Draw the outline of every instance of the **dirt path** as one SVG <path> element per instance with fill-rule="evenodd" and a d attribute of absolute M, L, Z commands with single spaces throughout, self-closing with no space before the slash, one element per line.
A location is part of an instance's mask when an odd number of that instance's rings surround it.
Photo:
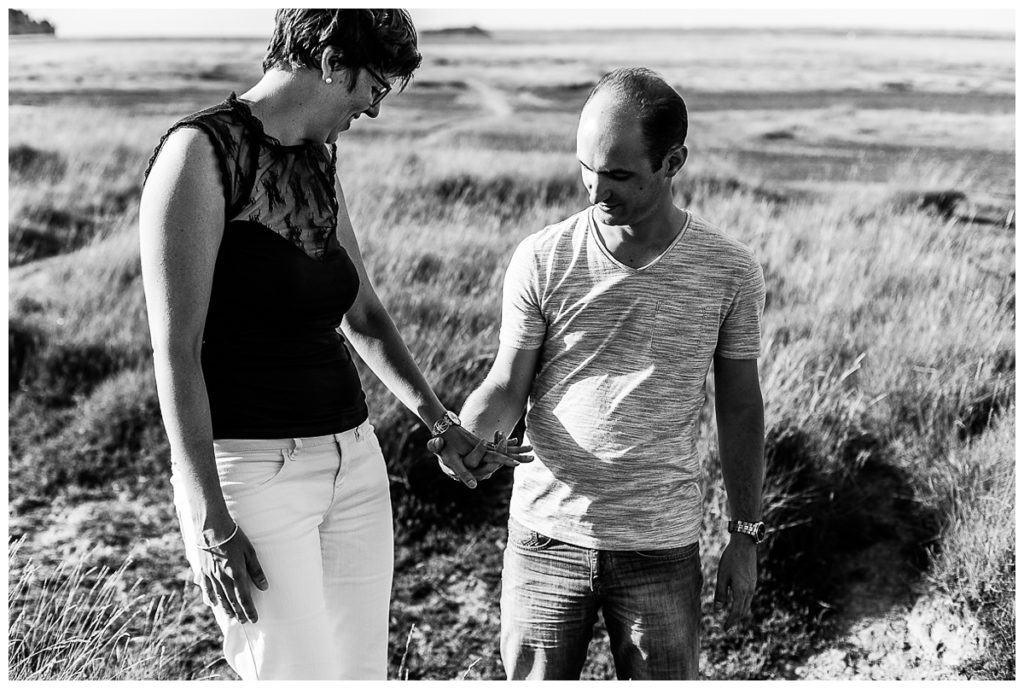
<path fill-rule="evenodd" d="M 474 91 L 479 99 L 481 104 L 489 113 L 493 118 L 503 118 L 511 116 L 514 112 L 514 108 L 510 100 L 504 92 L 480 80 L 467 80 L 466 83 L 469 88 Z"/>
<path fill-rule="evenodd" d="M 964 679 L 955 669 L 959 664 L 984 652 L 985 632 L 974 617 L 944 596 L 923 597 L 911 606 L 899 605 L 885 613 L 863 617 L 851 625 L 845 635 L 828 650 L 813 656 L 794 672 L 802 679 L 838 680 L 859 679 L 886 680 L 935 680 Z"/>
<path fill-rule="evenodd" d="M 487 124 L 501 121 L 514 115 L 515 109 L 507 94 L 500 90 L 480 80 L 466 80 L 467 91 L 477 100 L 482 112 L 476 117 L 469 118 L 462 116 L 448 119 L 439 123 L 430 132 L 420 139 L 419 144 L 425 145 L 433 144 L 457 132 L 478 127 L 483 123 Z"/>

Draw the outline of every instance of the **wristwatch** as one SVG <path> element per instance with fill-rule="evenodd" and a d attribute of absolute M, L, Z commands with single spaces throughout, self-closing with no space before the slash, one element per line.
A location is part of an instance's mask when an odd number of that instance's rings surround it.
<path fill-rule="evenodd" d="M 462 426 L 461 421 L 455 413 L 449 410 L 446 410 L 444 415 L 433 424 L 431 430 L 433 436 L 438 436 L 444 433 L 452 426 Z"/>
<path fill-rule="evenodd" d="M 728 532 L 745 534 L 751 537 L 755 544 L 761 544 L 766 538 L 766 526 L 763 521 L 755 522 L 749 522 L 737 520 L 732 520 L 728 522 Z"/>

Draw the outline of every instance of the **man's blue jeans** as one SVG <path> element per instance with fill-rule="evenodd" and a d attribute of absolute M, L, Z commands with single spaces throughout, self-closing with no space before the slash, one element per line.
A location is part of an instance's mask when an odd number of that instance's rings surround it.
<path fill-rule="evenodd" d="M 508 543 L 504 555 L 501 602 L 501 656 L 509 679 L 579 680 L 599 608 L 603 611 L 618 679 L 698 679 L 701 575 L 698 544 L 653 551 L 616 551 L 594 550 L 571 545 L 537 533 L 510 519 Z"/>

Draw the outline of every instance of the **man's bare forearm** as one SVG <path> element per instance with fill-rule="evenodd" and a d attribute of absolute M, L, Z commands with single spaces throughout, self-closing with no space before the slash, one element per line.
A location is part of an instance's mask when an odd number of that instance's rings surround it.
<path fill-rule="evenodd" d="M 717 409 L 717 414 L 720 456 L 723 476 L 728 498 L 731 519 L 754 522 L 761 519 L 761 503 L 765 468 L 764 457 L 764 419 L 763 406 L 759 398 L 756 402 L 734 408 Z"/>
<path fill-rule="evenodd" d="M 467 399 L 460 413 L 460 417 L 465 427 L 478 436 L 489 440 L 496 430 L 507 436 L 513 429 L 523 414 L 524 408 L 524 401 L 516 392 L 507 387 L 486 379 Z"/>
<path fill-rule="evenodd" d="M 464 425 L 479 436 L 488 439 L 492 438 L 496 430 L 507 436 L 514 428 L 524 412 L 537 368 L 539 350 L 523 350 L 500 345 L 494 364 L 483 382 L 467 399 L 460 414 Z"/>

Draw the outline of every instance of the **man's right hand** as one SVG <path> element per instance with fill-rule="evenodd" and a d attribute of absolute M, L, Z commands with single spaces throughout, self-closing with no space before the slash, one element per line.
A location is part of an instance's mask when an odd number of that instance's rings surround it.
<path fill-rule="evenodd" d="M 252 544 L 239 528 L 229 540 L 211 548 L 199 547 L 199 563 L 204 593 L 211 602 L 222 607 L 227 615 L 242 622 L 256 622 L 258 618 L 251 594 L 251 584 L 264 591 L 268 589 L 268 583 Z"/>
<path fill-rule="evenodd" d="M 533 461 L 532 446 L 527 445 L 523 446 L 519 445 L 517 440 L 505 438 L 500 432 L 496 432 L 494 443 L 484 443 L 485 452 L 480 452 L 480 448 L 466 456 L 460 457 L 458 467 L 452 467 L 445 459 L 446 442 L 444 437 L 438 436 L 427 441 L 427 449 L 437 456 L 439 466 L 446 475 L 453 479 L 471 486 L 465 475 L 461 475 L 455 468 L 459 468 L 475 481 L 485 480 L 502 466 L 517 466 L 519 463 Z"/>

